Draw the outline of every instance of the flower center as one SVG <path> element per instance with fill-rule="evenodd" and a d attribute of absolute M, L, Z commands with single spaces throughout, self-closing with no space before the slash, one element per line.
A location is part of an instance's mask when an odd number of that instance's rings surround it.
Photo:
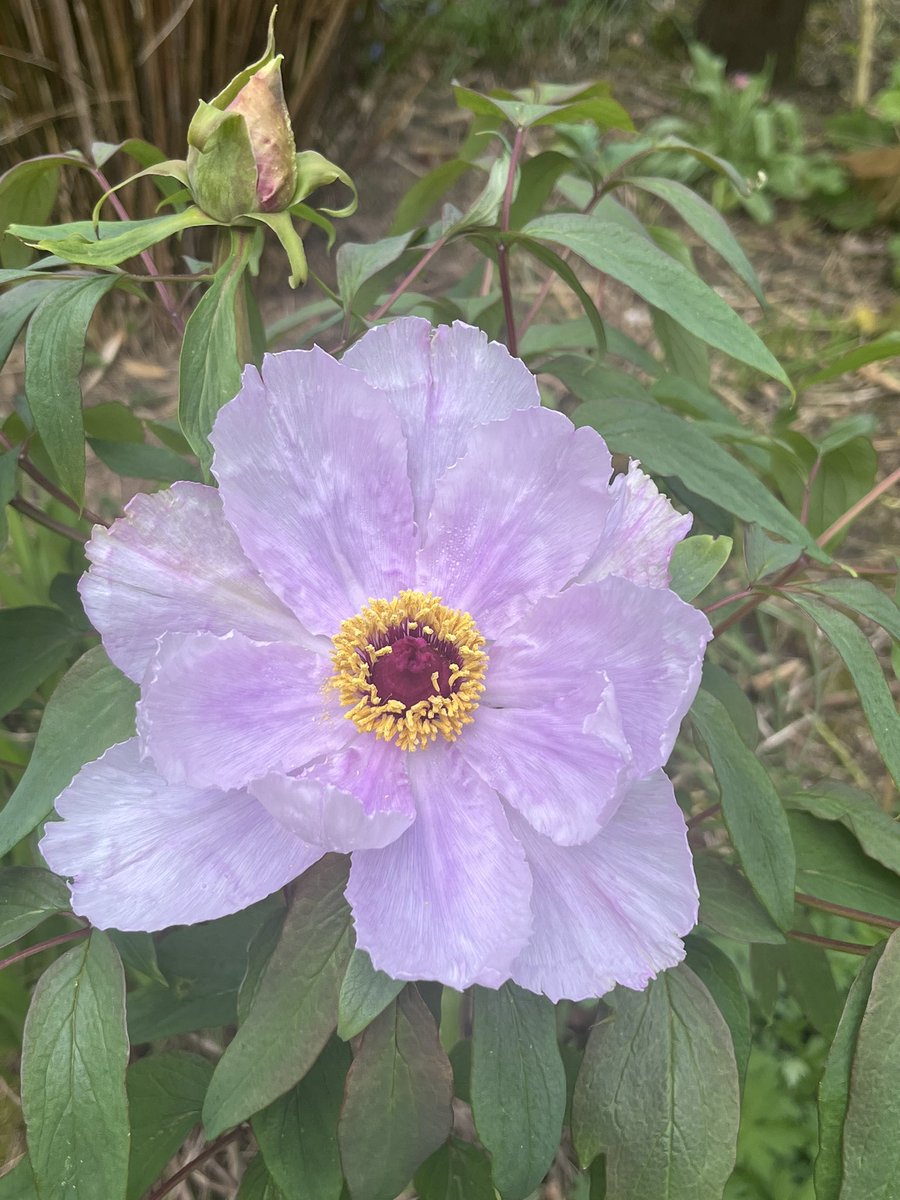
<path fill-rule="evenodd" d="M 362 729 L 407 751 L 423 748 L 439 734 L 449 741 L 457 739 L 464 725 L 470 723 L 483 688 L 487 657 L 482 648 L 485 642 L 468 613 L 447 607 L 429 593 L 405 589 L 392 599 L 374 599 L 355 616 L 343 622 L 333 641 L 334 686 L 339 690 L 341 704 L 349 706 L 345 716 Z"/>

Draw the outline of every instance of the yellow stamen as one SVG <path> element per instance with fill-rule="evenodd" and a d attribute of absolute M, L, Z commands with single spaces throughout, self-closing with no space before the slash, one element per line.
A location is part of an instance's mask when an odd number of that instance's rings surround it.
<path fill-rule="evenodd" d="M 425 747 L 439 735 L 452 742 L 472 719 L 484 686 L 483 681 L 488 659 L 483 649 L 485 641 L 468 613 L 447 607 L 433 594 L 406 589 L 392 599 L 373 599 L 355 616 L 344 621 L 333 639 L 332 661 L 336 670 L 330 682 L 339 692 L 340 703 L 348 708 L 345 717 L 382 740 L 395 742 L 401 749 L 411 751 Z M 424 638 L 448 660 L 450 696 L 440 694 L 437 670 L 430 676 L 434 694 L 409 706 L 396 699 L 383 701 L 370 677 L 373 662 L 391 652 L 392 642 L 411 633 Z"/>

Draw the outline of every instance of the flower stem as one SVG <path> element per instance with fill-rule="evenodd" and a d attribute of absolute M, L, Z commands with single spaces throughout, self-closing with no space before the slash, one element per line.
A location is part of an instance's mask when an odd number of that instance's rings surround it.
<path fill-rule="evenodd" d="M 184 322 L 172 294 L 161 277 L 154 260 L 148 249 L 139 254 L 149 274 L 154 277 L 154 283 L 161 301 L 178 335 L 184 336 Z M 108 193 L 106 197 L 121 220 L 127 221 L 131 219 L 128 213 L 117 194 L 112 188 L 107 178 L 99 168 L 95 168 L 92 173 L 100 186 Z"/>
<path fill-rule="evenodd" d="M 379 319 L 386 314 L 398 298 L 404 293 L 427 264 L 446 243 L 447 236 L 439 237 L 435 242 L 398 285 L 385 302 L 376 308 L 366 318 L 367 322 L 371 323 Z"/>
<path fill-rule="evenodd" d="M 80 508 L 77 503 L 55 484 L 31 462 L 24 450 L 19 453 L 19 464 L 22 470 L 40 487 L 50 495 L 78 515 L 82 516 L 93 524 L 100 524 L 108 527 L 110 523 L 87 507 Z M 0 448 L 7 450 L 13 449 L 13 444 L 0 430 Z"/>
<path fill-rule="evenodd" d="M 854 520 L 883 494 L 894 486 L 900 479 L 900 466 L 896 470 L 875 486 L 831 525 L 817 540 L 818 545 L 823 546 Z"/>
<path fill-rule="evenodd" d="M 87 935 L 91 932 L 91 927 L 83 927 L 54 937 L 26 948 L 0 961 L 0 971 L 18 962 L 26 959 L 54 946 L 64 944 Z"/>
<path fill-rule="evenodd" d="M 797 892 L 795 896 L 797 902 L 806 906 L 878 927 L 892 930 L 900 928 L 900 922 L 880 915 L 823 900 L 808 894 Z"/>
<path fill-rule="evenodd" d="M 505 317 L 507 345 L 512 356 L 518 357 L 518 340 L 515 322 L 508 257 L 508 248 L 502 237 L 497 246 L 498 273 Z M 501 234 L 508 232 L 518 162 L 523 150 L 526 130 L 521 126 L 517 128 L 511 152 L 508 172 L 502 205 L 500 226 Z"/>
<path fill-rule="evenodd" d="M 240 1125 L 219 1137 L 209 1144 L 198 1154 L 181 1168 L 158 1188 L 149 1194 L 148 1200 L 160 1200 L 174 1190 L 183 1182 L 205 1161 L 238 1137 L 242 1131 Z"/>
<path fill-rule="evenodd" d="M 716 803 L 689 818 L 686 823 L 687 829 L 692 830 L 698 825 L 707 820 L 717 815 L 721 810 L 721 803 Z"/>

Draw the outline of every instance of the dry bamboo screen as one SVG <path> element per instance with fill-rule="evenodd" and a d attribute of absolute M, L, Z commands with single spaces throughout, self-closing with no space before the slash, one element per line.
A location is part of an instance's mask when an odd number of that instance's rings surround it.
<path fill-rule="evenodd" d="M 214 95 L 240 68 L 257 57 L 264 47 L 270 7 L 268 0 L 0 0 L 0 169 L 26 157 L 75 147 L 84 150 L 95 140 L 116 143 L 136 135 L 154 142 L 170 157 L 184 157 L 186 127 L 199 99 Z M 278 47 L 285 55 L 285 91 L 301 147 L 311 141 L 303 134 L 322 103 L 324 86 L 351 21 L 357 0 L 279 0 L 276 34 Z"/>

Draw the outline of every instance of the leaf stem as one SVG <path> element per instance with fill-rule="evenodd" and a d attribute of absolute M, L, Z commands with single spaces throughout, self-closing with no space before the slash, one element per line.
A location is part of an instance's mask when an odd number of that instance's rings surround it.
<path fill-rule="evenodd" d="M 518 341 L 512 295 L 508 256 L 508 248 L 502 237 L 497 246 L 498 274 L 506 324 L 506 340 L 510 354 L 514 357 L 518 357 Z M 526 132 L 524 127 L 519 126 L 516 131 L 511 153 L 501 212 L 500 228 L 501 234 L 508 232 L 518 162 L 523 150 Z"/>
<path fill-rule="evenodd" d="M 721 810 L 721 803 L 716 803 L 689 818 L 686 823 L 687 829 L 692 830 L 701 823 L 717 815 Z"/>
<path fill-rule="evenodd" d="M 795 940 L 837 951 L 862 956 L 867 956 L 873 947 L 860 944 L 825 937 L 796 930 L 789 930 L 786 935 Z"/>
<path fill-rule="evenodd" d="M 59 935 L 24 949 L 0 961 L 0 971 L 14 964 L 55 946 L 67 943 L 87 935 L 91 932 L 91 927 L 87 926 Z"/>
<path fill-rule="evenodd" d="M 88 540 L 86 536 L 69 526 L 47 515 L 43 511 L 20 496 L 16 496 L 9 502 L 11 507 L 40 525 L 82 546 Z"/>
<path fill-rule="evenodd" d="M 446 243 L 448 237 L 444 235 L 438 238 L 435 242 L 416 264 L 401 281 L 385 302 L 379 306 L 366 317 L 367 322 L 372 323 L 385 315 L 395 302 L 407 289 L 427 264 Z"/>
<path fill-rule="evenodd" d="M 900 928 L 900 921 L 866 911 L 860 910 L 821 899 L 805 893 L 797 892 L 795 898 L 798 903 L 830 913 L 878 927 L 892 930 Z"/>
<path fill-rule="evenodd" d="M 816 540 L 819 545 L 823 546 L 841 531 L 883 494 L 894 486 L 900 479 L 900 466 L 888 476 L 875 486 L 840 517 Z"/>
<path fill-rule="evenodd" d="M 158 1188 L 148 1195 L 147 1200 L 160 1200 L 174 1190 L 183 1182 L 204 1162 L 225 1146 L 237 1138 L 242 1132 L 243 1127 L 239 1126 L 219 1136 L 198 1154 L 181 1168 Z"/>
<path fill-rule="evenodd" d="M 82 508 L 70 497 L 33 464 L 24 449 L 19 453 L 19 464 L 24 473 L 28 475 L 38 486 L 73 512 L 94 524 L 100 524 L 108 527 L 110 523 L 87 507 Z M 0 448 L 8 450 L 13 449 L 13 444 L 0 430 Z"/>

